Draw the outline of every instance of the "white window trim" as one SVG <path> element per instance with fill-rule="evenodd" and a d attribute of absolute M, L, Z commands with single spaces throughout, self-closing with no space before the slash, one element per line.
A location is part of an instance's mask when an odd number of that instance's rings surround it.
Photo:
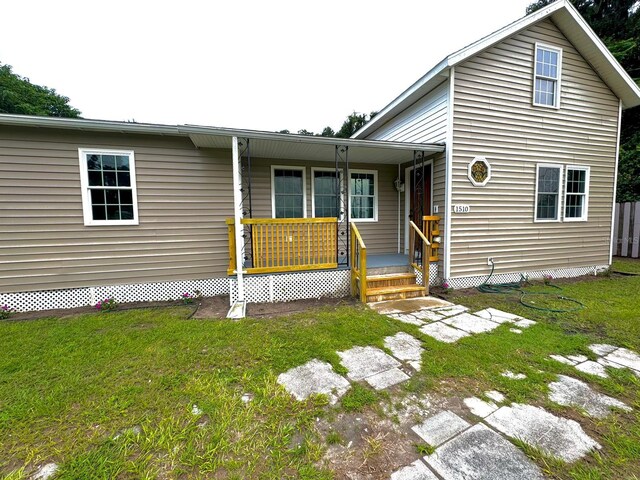
<path fill-rule="evenodd" d="M 311 175 L 310 179 L 311 183 L 311 217 L 316 219 L 315 210 L 315 191 L 314 172 L 318 171 L 329 172 L 335 172 L 335 168 L 319 167 L 311 167 Z M 344 201 L 343 188 L 344 177 L 343 170 L 339 168 L 339 173 L 341 186 L 340 193 L 341 205 L 344 205 Z M 344 216 L 344 214 L 340 216 L 340 221 Z"/>
<path fill-rule="evenodd" d="M 303 217 L 300 218 L 307 218 L 307 198 L 306 175 L 306 167 L 297 166 L 281 165 L 271 165 L 271 194 L 272 214 L 272 218 L 275 219 L 276 218 L 275 197 L 275 178 L 274 174 L 276 169 L 287 170 L 295 170 L 302 171 L 303 189 Z"/>
<path fill-rule="evenodd" d="M 364 223 L 373 223 L 378 222 L 378 201 L 379 197 L 378 182 L 378 170 L 371 170 L 351 169 L 349 171 L 348 188 L 349 202 L 348 200 L 349 215 L 349 219 L 351 222 Z M 373 174 L 374 178 L 374 217 L 371 219 L 356 219 L 352 218 L 351 213 L 351 174 L 354 173 Z"/>
<path fill-rule="evenodd" d="M 136 178 L 135 159 L 134 150 L 125 150 L 94 148 L 79 148 L 78 150 L 80 169 L 81 189 L 84 220 L 84 226 L 116 226 L 139 225 L 139 221 Z M 129 168 L 133 201 L 133 212 L 134 218 L 131 220 L 93 220 L 92 205 L 90 195 L 90 188 L 88 182 L 88 171 L 86 157 L 91 154 L 108 155 L 129 155 Z"/>
<path fill-rule="evenodd" d="M 563 210 L 564 202 L 562 201 L 563 197 L 562 187 L 563 185 L 563 177 L 564 165 L 547 163 L 540 163 L 536 165 L 535 186 L 534 209 L 534 223 L 556 223 L 561 222 Z M 539 175 L 539 169 L 542 168 L 555 168 L 559 169 L 558 197 L 557 214 L 555 219 L 538 219 L 537 216 Z"/>
<path fill-rule="evenodd" d="M 537 42 L 535 44 L 533 56 L 533 72 L 532 95 L 532 106 L 554 109 L 559 109 L 561 101 L 560 99 L 562 71 L 562 48 L 543 43 Z M 536 65 L 538 48 L 552 50 L 558 53 L 558 77 L 556 83 L 554 98 L 554 105 L 549 105 L 536 103 L 535 99 L 536 81 Z"/>
<path fill-rule="evenodd" d="M 590 167 L 581 165 L 566 165 L 565 168 L 564 199 L 563 214 L 563 220 L 566 222 L 584 222 L 588 220 L 589 189 L 590 179 Z M 584 198 L 583 213 L 581 217 L 566 217 L 566 209 L 568 190 L 567 192 L 568 172 L 569 169 L 576 170 L 582 170 L 586 172 L 585 179 L 585 191 Z"/>

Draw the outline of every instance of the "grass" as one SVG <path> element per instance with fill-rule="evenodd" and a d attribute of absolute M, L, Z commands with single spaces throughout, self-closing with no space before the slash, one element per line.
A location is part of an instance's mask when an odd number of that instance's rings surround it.
<path fill-rule="evenodd" d="M 493 389 L 503 392 L 510 401 L 538 404 L 557 414 L 575 419 L 604 446 L 601 452 L 569 465 L 552 461 L 533 448 L 521 446 L 553 478 L 576 479 L 640 478 L 640 380 L 627 371 L 611 370 L 609 379 L 599 379 L 548 359 L 549 354 L 583 354 L 595 358 L 587 346 L 594 342 L 614 343 L 640 351 L 640 277 L 607 277 L 557 283 L 566 295 L 585 303 L 586 309 L 564 315 L 529 309 L 519 303 L 518 295 L 481 294 L 473 291 L 453 292 L 449 300 L 469 306 L 472 311 L 490 306 L 539 321 L 519 336 L 503 325 L 490 334 L 473 335 L 454 344 L 443 344 L 421 334 L 417 327 L 389 319 L 363 307 L 337 307 L 309 311 L 292 317 L 238 321 L 186 319 L 191 309 L 180 307 L 98 313 L 70 317 L 0 323 L 0 475 L 13 480 L 28 478 L 36 466 L 53 461 L 60 465 L 58 478 L 285 478 L 328 479 L 334 477 L 321 460 L 327 446 L 347 442 L 341 434 L 331 428 L 324 439 L 315 426 L 320 416 L 330 423 L 338 411 L 382 414 L 381 404 L 397 405 L 402 395 L 412 393 L 461 398 Z M 304 402 L 294 401 L 276 382 L 278 374 L 314 358 L 330 362 L 338 372 L 345 373 L 336 352 L 358 345 L 383 347 L 383 338 L 403 330 L 419 338 L 424 342 L 423 368 L 393 396 L 355 383 L 336 408 L 328 406 L 326 396 L 314 396 Z M 581 378 L 596 388 L 635 407 L 633 413 L 617 413 L 604 420 L 592 420 L 575 409 L 553 405 L 547 399 L 547 385 L 559 372 Z M 384 434 L 364 437 L 362 457 L 369 461 L 389 450 Z M 500 376 L 504 370 L 527 374 L 526 380 L 514 381 Z M 418 456 L 433 452 L 429 445 L 408 443 Z M 241 399 L 246 392 L 253 396 L 248 403 Z"/>
<path fill-rule="evenodd" d="M 627 273 L 640 274 L 640 259 L 635 259 L 618 257 L 613 260 L 612 270 Z"/>

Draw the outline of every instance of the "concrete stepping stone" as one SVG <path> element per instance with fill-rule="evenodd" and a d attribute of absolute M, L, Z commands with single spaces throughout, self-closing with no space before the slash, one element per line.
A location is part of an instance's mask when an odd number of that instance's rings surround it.
<path fill-rule="evenodd" d="M 422 423 L 412 427 L 413 431 L 428 444 L 435 447 L 440 445 L 462 431 L 470 427 L 469 423 L 451 411 L 443 411 L 428 418 Z"/>
<path fill-rule="evenodd" d="M 393 473 L 390 478 L 392 480 L 438 480 L 437 478 L 421 460 L 417 460 L 409 465 L 404 467 Z"/>
<path fill-rule="evenodd" d="M 448 326 L 441 322 L 435 322 L 430 324 L 422 326 L 420 329 L 421 332 L 439 341 L 447 343 L 453 343 L 457 341 L 461 338 L 469 336 L 469 333 Z"/>
<path fill-rule="evenodd" d="M 394 357 L 402 361 L 420 361 L 424 350 L 421 341 L 414 337 L 404 332 L 400 332 L 393 336 L 389 336 L 384 339 L 384 346 L 389 349 Z"/>
<path fill-rule="evenodd" d="M 520 329 L 514 328 L 510 328 L 509 331 L 513 333 L 520 334 L 521 334 L 524 332 Z"/>
<path fill-rule="evenodd" d="M 447 317 L 457 315 L 464 312 L 468 311 L 467 307 L 460 305 L 449 305 L 451 306 L 439 307 L 433 308 L 432 311 L 436 312 L 443 317 Z"/>
<path fill-rule="evenodd" d="M 331 404 L 335 404 L 339 398 L 350 388 L 349 382 L 343 377 L 337 374 L 329 363 L 314 359 L 301 366 L 296 367 L 278 376 L 277 382 L 282 385 L 285 389 L 299 401 L 304 400 L 313 394 L 324 394 L 328 396 Z"/>
<path fill-rule="evenodd" d="M 554 360 L 567 365 L 574 366 L 578 363 L 565 357 L 560 355 L 550 355 L 549 357 Z"/>
<path fill-rule="evenodd" d="M 521 328 L 528 328 L 531 326 L 536 324 L 538 322 L 532 321 L 534 320 L 525 319 L 523 318 L 514 322 L 514 326 Z"/>
<path fill-rule="evenodd" d="M 602 364 L 592 361 L 588 360 L 575 366 L 576 369 L 583 372 L 603 378 L 608 378 L 609 376 L 606 371 L 604 366 Z"/>
<path fill-rule="evenodd" d="M 493 390 L 489 391 L 486 391 L 484 395 L 488 398 L 496 402 L 501 403 L 505 401 L 506 399 L 505 395 L 500 392 Z"/>
<path fill-rule="evenodd" d="M 411 378 L 401 370 L 397 368 L 392 368 L 392 369 L 381 372 L 365 378 L 363 379 L 376 390 L 381 390 L 405 381 Z"/>
<path fill-rule="evenodd" d="M 485 319 L 490 320 L 497 323 L 512 323 L 523 318 L 516 315 L 496 309 L 492 308 L 489 308 L 482 310 L 473 314 Z"/>
<path fill-rule="evenodd" d="M 425 461 L 445 480 L 543 480 L 543 476 L 539 468 L 521 451 L 507 440 L 484 425 L 477 424 L 436 449 L 434 453 L 425 457 Z"/>
<path fill-rule="evenodd" d="M 600 356 L 604 356 L 610 353 L 611 353 L 619 347 L 613 345 L 607 344 L 592 344 L 588 346 L 588 348 L 597 355 Z"/>
<path fill-rule="evenodd" d="M 528 377 L 524 374 L 520 373 L 515 373 L 509 370 L 507 370 L 501 373 L 503 377 L 515 380 L 521 380 L 526 378 Z"/>
<path fill-rule="evenodd" d="M 418 326 L 421 326 L 425 324 L 425 322 L 417 318 L 411 314 L 399 313 L 389 314 L 387 316 L 400 321 L 404 323 L 410 324 Z"/>
<path fill-rule="evenodd" d="M 446 317 L 432 310 L 419 310 L 421 311 L 412 312 L 412 315 L 417 318 L 423 320 L 434 321 L 438 321 Z"/>
<path fill-rule="evenodd" d="M 498 327 L 499 324 L 468 313 L 464 313 L 441 320 L 443 323 L 467 332 L 472 334 L 483 333 L 490 331 Z"/>
<path fill-rule="evenodd" d="M 640 373 L 640 356 L 635 352 L 625 348 L 619 348 L 614 351 L 606 355 L 604 358 L 609 361 L 619 364 L 637 372 Z"/>
<path fill-rule="evenodd" d="M 585 362 L 590 359 L 586 356 L 582 355 L 567 355 L 566 358 L 576 364 L 580 363 Z"/>
<path fill-rule="evenodd" d="M 337 352 L 341 359 L 341 364 L 348 370 L 347 377 L 351 380 L 357 381 L 376 374 L 395 368 L 400 367 L 401 363 L 381 350 L 370 346 L 363 347 L 357 346 L 342 352 Z"/>
<path fill-rule="evenodd" d="M 476 397 L 464 398 L 464 404 L 468 407 L 472 414 L 479 417 L 484 418 L 496 411 L 499 407 L 495 403 L 491 402 L 487 402 L 479 398 Z"/>
<path fill-rule="evenodd" d="M 51 478 L 57 473 L 58 469 L 58 464 L 51 462 L 53 463 L 48 463 L 42 466 L 35 472 L 31 478 L 33 480 L 46 480 Z"/>
<path fill-rule="evenodd" d="M 549 399 L 554 402 L 564 406 L 571 406 L 581 408 L 591 416 L 598 418 L 603 418 L 607 416 L 611 413 L 611 408 L 618 408 L 623 410 L 630 411 L 630 407 L 618 400 L 595 391 L 586 383 L 576 379 L 563 375 L 558 375 L 558 381 L 549 384 Z"/>
<path fill-rule="evenodd" d="M 397 360 L 379 349 L 370 346 L 364 347 L 356 346 L 349 350 L 342 352 L 337 352 L 341 359 L 341 363 L 348 371 L 347 376 L 350 380 L 355 381 L 363 380 L 370 384 L 375 390 L 380 390 L 404 381 L 408 380 L 410 377 L 399 369 L 401 363 Z"/>
<path fill-rule="evenodd" d="M 577 422 L 554 415 L 539 407 L 523 404 L 513 404 L 509 406 L 504 406 L 484 419 L 488 424 L 509 437 L 518 439 L 541 450 L 548 455 L 559 458 L 566 462 L 573 462 L 581 458 L 594 448 L 600 449 L 600 445 L 588 436 Z"/>

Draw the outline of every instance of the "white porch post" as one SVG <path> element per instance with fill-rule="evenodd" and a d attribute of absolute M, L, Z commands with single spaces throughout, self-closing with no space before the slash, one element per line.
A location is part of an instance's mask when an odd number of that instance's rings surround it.
<path fill-rule="evenodd" d="M 244 264 L 244 255 L 243 226 L 241 222 L 243 215 L 242 185 L 241 168 L 238 141 L 238 137 L 234 136 L 232 139 L 232 164 L 233 186 L 234 210 L 234 222 L 235 244 L 236 266 L 235 264 L 237 282 L 238 296 L 236 301 L 229 312 L 228 317 L 236 318 L 240 318 L 244 317 L 245 311 L 245 295 L 243 274 Z"/>

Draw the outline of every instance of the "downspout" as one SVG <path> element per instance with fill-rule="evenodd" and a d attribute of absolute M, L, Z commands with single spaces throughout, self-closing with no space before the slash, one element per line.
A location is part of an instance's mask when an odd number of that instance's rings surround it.
<path fill-rule="evenodd" d="M 398 170 L 397 175 L 398 181 L 396 191 L 397 189 L 397 202 L 398 206 L 397 211 L 397 253 L 400 254 L 401 252 L 401 194 L 400 190 L 401 180 L 401 166 L 402 165 L 398 164 Z"/>
<path fill-rule="evenodd" d="M 622 100 L 619 100 L 619 109 L 618 116 L 617 135 L 616 152 L 614 176 L 611 221 L 611 236 L 609 258 L 608 265 L 611 267 L 614 248 L 614 241 L 617 248 L 617 232 L 614 231 L 614 227 L 616 223 L 615 218 L 616 205 L 617 187 L 618 168 L 620 147 L 621 128 L 622 106 Z"/>
<path fill-rule="evenodd" d="M 246 310 L 245 294 L 243 273 L 244 265 L 244 255 L 243 228 L 241 221 L 243 217 L 242 210 L 242 181 L 240 169 L 240 162 L 238 141 L 238 137 L 234 136 L 232 139 L 232 167 L 233 183 L 234 213 L 235 250 L 236 260 L 236 274 L 238 295 L 227 316 L 229 318 L 244 318 Z"/>
<path fill-rule="evenodd" d="M 454 67 L 451 66 L 449 78 L 448 118 L 445 157 L 445 236 L 445 241 L 444 260 L 443 264 L 444 270 L 444 280 L 448 282 L 451 272 L 451 237 L 452 195 L 452 174 L 453 152 L 453 145 L 454 83 L 454 75 L 455 77 Z"/>

